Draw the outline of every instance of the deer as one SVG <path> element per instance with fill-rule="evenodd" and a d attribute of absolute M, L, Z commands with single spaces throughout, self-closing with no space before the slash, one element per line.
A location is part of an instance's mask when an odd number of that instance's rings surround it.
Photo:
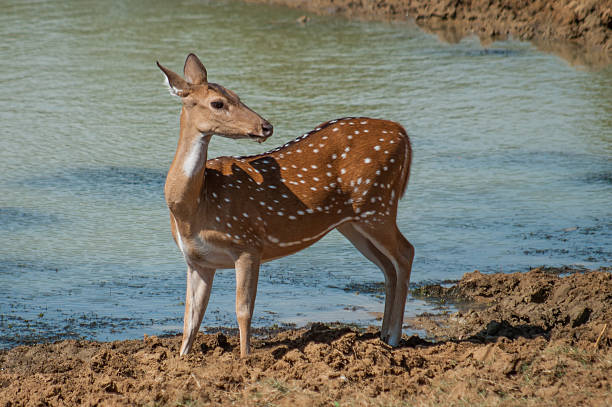
<path fill-rule="evenodd" d="M 239 328 L 240 357 L 250 355 L 251 323 L 254 311 L 260 264 L 298 252 L 315 243 L 335 228 L 362 254 L 383 272 L 385 281 L 385 301 L 380 339 L 392 347 L 398 346 L 401 339 L 404 311 L 415 248 L 401 233 L 396 222 L 399 199 L 404 195 L 409 178 L 412 153 L 409 137 L 400 123 L 365 117 L 349 117 L 328 121 L 281 146 L 260 154 L 245 156 L 225 156 L 207 159 L 208 146 L 213 135 L 234 139 L 250 139 L 261 143 L 272 135 L 274 126 L 244 104 L 236 93 L 217 84 L 208 82 L 206 69 L 198 57 L 191 52 L 184 62 L 183 77 L 158 63 L 171 94 L 182 101 L 178 145 L 166 178 L 164 193 L 169 212 L 172 235 L 186 262 L 187 274 L 183 333 L 179 356 L 189 354 L 207 308 L 216 269 L 236 269 L 236 316 Z"/>

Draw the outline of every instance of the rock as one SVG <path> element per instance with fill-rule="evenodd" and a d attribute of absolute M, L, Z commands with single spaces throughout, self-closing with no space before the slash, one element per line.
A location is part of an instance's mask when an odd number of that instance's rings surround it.
<path fill-rule="evenodd" d="M 569 314 L 571 323 L 573 328 L 577 327 L 587 322 L 591 314 L 592 310 L 588 307 L 582 306 L 580 305 L 570 310 Z"/>

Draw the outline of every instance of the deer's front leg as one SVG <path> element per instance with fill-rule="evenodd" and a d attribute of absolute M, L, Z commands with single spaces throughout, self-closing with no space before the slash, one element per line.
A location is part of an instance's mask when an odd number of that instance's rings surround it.
<path fill-rule="evenodd" d="M 215 270 L 204 268 L 195 269 L 188 266 L 187 275 L 187 285 L 185 303 L 184 326 L 183 337 L 180 355 L 183 356 L 189 352 L 198 331 L 209 301 Z"/>
<path fill-rule="evenodd" d="M 258 255 L 251 253 L 242 253 L 235 262 L 236 278 L 236 314 L 239 326 L 240 336 L 240 349 L 241 357 L 247 356 L 250 352 L 250 329 L 257 289 L 260 260 Z"/>

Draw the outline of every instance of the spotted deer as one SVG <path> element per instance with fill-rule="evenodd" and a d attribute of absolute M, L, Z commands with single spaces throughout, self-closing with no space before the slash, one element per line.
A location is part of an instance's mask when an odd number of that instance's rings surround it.
<path fill-rule="evenodd" d="M 172 234 L 187 263 L 187 283 L 181 356 L 190 351 L 206 310 L 216 268 L 236 268 L 236 313 L 240 334 L 240 352 L 243 357 L 250 353 L 250 328 L 254 307 L 260 264 L 295 253 L 313 244 L 335 228 L 384 273 L 386 294 L 381 339 L 393 347 L 399 345 L 406 297 L 415 248 L 399 232 L 396 222 L 398 201 L 405 191 L 410 172 L 411 148 L 409 138 L 401 125 L 390 121 L 361 117 L 351 117 L 328 121 L 282 146 L 261 154 L 239 157 L 218 157 L 207 161 L 207 149 L 213 134 L 236 139 L 246 138 L 262 142 L 272 135 L 272 125 L 245 105 L 235 93 L 219 85 L 208 82 L 206 69 L 196 55 L 190 54 L 185 61 L 183 77 L 159 64 L 172 94 L 181 98 L 180 133 L 177 149 L 166 179 L 165 196 L 169 208 Z"/>

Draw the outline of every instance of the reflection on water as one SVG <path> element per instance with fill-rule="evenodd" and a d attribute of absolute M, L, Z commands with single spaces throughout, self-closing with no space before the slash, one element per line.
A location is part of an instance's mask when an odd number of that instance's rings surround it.
<path fill-rule="evenodd" d="M 207 66 L 209 78 L 236 91 L 243 100 L 275 125 L 275 135 L 265 144 L 214 138 L 209 155 L 249 155 L 280 145 L 331 118 L 356 115 L 388 118 L 404 124 L 411 136 L 415 154 L 411 180 L 398 217 L 399 227 L 417 248 L 412 282 L 452 280 L 469 271 L 513 271 L 540 265 L 580 264 L 591 267 L 609 264 L 612 253 L 612 183 L 612 70 L 578 71 L 529 44 L 505 41 L 485 49 L 472 37 L 450 46 L 410 25 L 351 21 L 321 16 L 304 25 L 297 24 L 298 11 L 232 2 L 152 2 L 145 9 L 136 1 L 113 3 L 87 1 L 13 2 L 6 4 L 1 15 L 0 80 L 4 88 L 0 104 L 0 295 L 0 347 L 44 339 L 85 336 L 103 340 L 180 331 L 185 287 L 183 261 L 171 238 L 163 195 L 164 177 L 174 153 L 178 132 L 179 105 L 165 90 L 155 59 L 178 71 L 188 52 L 197 52 Z M 383 275 L 335 231 L 310 249 L 262 266 L 254 325 L 342 320 L 347 322 L 376 323 L 372 315 L 383 308 L 380 292 L 358 292 L 358 287 L 378 287 Z M 233 270 L 218 271 L 204 326 L 235 325 Z M 412 298 L 407 305 L 408 316 L 430 309 L 427 303 Z"/>
<path fill-rule="evenodd" d="M 533 40 L 532 42 L 539 51 L 553 54 L 568 62 L 571 66 L 593 70 L 597 70 L 605 68 L 612 64 L 612 53 L 596 48 L 585 47 L 570 41 L 555 41 Z M 465 38 L 475 36 L 470 27 L 459 22 L 455 21 L 451 22 L 436 19 L 425 22 L 421 20 L 417 21 L 418 26 L 425 31 L 437 36 L 439 40 L 452 44 L 457 44 Z M 500 41 L 505 41 L 509 39 L 507 35 L 501 34 L 493 37 L 486 35 L 479 38 L 481 45 L 486 48 L 484 51 L 502 52 L 505 50 L 499 50 L 489 49 L 496 47 L 496 43 Z"/>
<path fill-rule="evenodd" d="M 535 46 L 541 51 L 554 54 L 567 61 L 572 66 L 580 68 L 585 68 L 595 70 L 602 69 L 612 64 L 612 52 L 608 51 L 607 52 L 596 49 L 584 47 L 572 42 L 534 41 Z"/>

